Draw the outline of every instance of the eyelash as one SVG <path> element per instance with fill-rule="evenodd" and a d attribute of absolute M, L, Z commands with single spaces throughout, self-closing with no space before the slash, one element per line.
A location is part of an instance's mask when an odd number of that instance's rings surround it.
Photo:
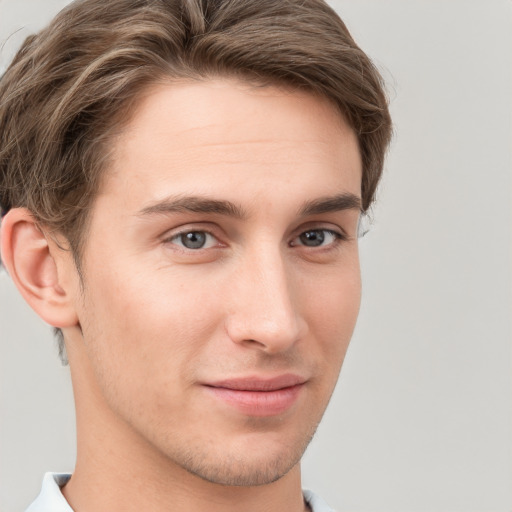
<path fill-rule="evenodd" d="M 182 242 L 182 245 L 177 244 L 173 241 L 177 240 L 181 240 L 183 243 L 183 237 L 194 234 L 203 234 L 207 236 L 205 237 L 210 237 L 218 241 L 217 237 L 209 231 L 205 230 L 198 229 L 196 230 L 191 230 L 183 231 L 173 235 L 165 240 L 163 242 L 169 243 L 173 243 L 179 246 L 182 250 L 193 251 L 198 251 L 202 249 L 209 249 L 215 247 L 206 247 L 192 248 L 186 247 Z"/>
<path fill-rule="evenodd" d="M 300 246 L 313 249 L 317 248 L 335 247 L 339 242 L 347 240 L 347 236 L 343 233 L 331 229 L 323 228 L 313 228 L 305 230 L 298 235 L 288 244 L 292 247 Z M 309 233 L 323 233 L 323 237 L 319 245 L 316 246 L 314 245 L 309 246 L 304 244 L 295 244 L 294 241 L 304 236 Z M 325 239 L 325 234 L 332 236 L 334 240 L 329 243 L 325 245 L 322 244 Z"/>
<path fill-rule="evenodd" d="M 289 247 L 302 247 L 314 249 L 324 249 L 330 247 L 335 248 L 339 243 L 348 239 L 345 233 L 326 228 L 311 228 L 303 231 L 293 238 L 289 243 Z M 196 248 L 186 247 L 183 242 L 183 237 L 194 234 L 206 235 L 206 240 L 210 237 L 217 241 L 219 244 L 218 237 L 206 229 L 198 229 L 196 230 L 185 230 L 175 234 L 165 239 L 163 243 L 170 243 L 177 246 L 184 251 L 196 252 L 215 248 L 215 245 L 208 247 L 201 246 Z M 295 241 L 306 235 L 308 233 L 324 233 L 319 245 L 311 245 L 309 246 L 303 243 L 296 243 Z M 322 245 L 325 239 L 325 234 L 332 236 L 335 239 L 326 245 Z M 176 240 L 181 241 L 181 244 L 176 243 Z"/>

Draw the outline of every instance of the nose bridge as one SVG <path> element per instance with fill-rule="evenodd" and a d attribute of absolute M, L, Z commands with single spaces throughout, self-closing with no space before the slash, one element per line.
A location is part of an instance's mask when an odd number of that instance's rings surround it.
<path fill-rule="evenodd" d="M 297 308 L 297 303 L 286 262 L 279 247 L 264 245 L 241 261 L 235 277 L 237 282 L 234 288 L 233 307 L 228 320 L 228 331 L 232 340 L 239 343 L 254 344 L 269 353 L 277 352 L 285 350 L 295 343 L 304 333 L 305 324 Z"/>

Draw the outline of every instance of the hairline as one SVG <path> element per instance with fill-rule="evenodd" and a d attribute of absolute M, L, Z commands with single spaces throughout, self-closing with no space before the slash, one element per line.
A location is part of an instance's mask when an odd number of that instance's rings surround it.
<path fill-rule="evenodd" d="M 282 91 L 291 93 L 302 92 L 327 102 L 334 109 L 342 121 L 355 133 L 355 128 L 334 99 L 315 89 L 304 86 L 300 86 L 284 79 L 278 80 L 271 77 L 252 76 L 247 73 L 237 72 L 214 73 L 206 74 L 191 70 L 190 74 L 185 73 L 175 76 L 163 73 L 139 87 L 125 103 L 121 106 L 121 114 L 112 119 L 111 123 L 98 142 L 100 151 L 104 151 L 98 171 L 98 182 L 83 218 L 78 234 L 77 242 L 74 246 L 64 233 L 60 233 L 70 243 L 69 248 L 82 285 L 84 284 L 84 275 L 83 260 L 88 237 L 90 233 L 91 221 L 96 201 L 107 179 L 115 158 L 116 142 L 124 134 L 139 111 L 145 99 L 151 95 L 158 87 L 211 82 L 217 80 L 231 80 L 255 89 L 266 88 L 276 88 Z M 362 153 L 359 138 L 356 134 L 359 156 L 362 157 Z M 361 206 L 360 210 L 363 214 L 366 210 Z"/>

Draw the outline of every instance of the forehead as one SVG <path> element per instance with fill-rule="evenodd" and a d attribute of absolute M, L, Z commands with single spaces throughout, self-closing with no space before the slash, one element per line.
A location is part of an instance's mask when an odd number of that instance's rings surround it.
<path fill-rule="evenodd" d="M 331 102 L 310 93 L 268 86 L 256 87 L 237 80 L 217 80 L 164 84 L 151 87 L 142 97 L 129 122 L 114 142 L 112 164 L 107 174 L 101 195 L 139 196 L 139 202 L 182 192 L 197 194 L 225 194 L 227 199 L 249 198 L 271 186 L 279 187 L 288 186 L 288 194 L 294 194 L 295 188 L 304 196 L 304 185 L 313 194 L 326 195 L 330 187 L 360 195 L 361 165 L 357 137 Z"/>

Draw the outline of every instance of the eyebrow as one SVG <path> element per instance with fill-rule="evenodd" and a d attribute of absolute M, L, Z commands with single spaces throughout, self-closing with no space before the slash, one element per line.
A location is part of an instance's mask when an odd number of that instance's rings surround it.
<path fill-rule="evenodd" d="M 241 207 L 229 201 L 206 198 L 198 196 L 180 196 L 176 197 L 169 197 L 165 199 L 149 205 L 141 210 L 137 215 L 141 217 L 150 215 L 167 214 L 188 212 L 195 213 L 213 213 L 226 216 L 234 217 L 238 219 L 242 219 L 246 218 L 246 214 Z"/>
<path fill-rule="evenodd" d="M 361 200 L 357 195 L 350 193 L 344 193 L 336 195 L 321 198 L 305 203 L 300 211 L 300 215 L 305 216 L 315 215 L 340 211 L 347 210 L 355 210 L 362 211 L 362 205 Z"/>
<path fill-rule="evenodd" d="M 212 213 L 232 217 L 239 219 L 246 219 L 248 216 L 242 207 L 230 201 L 207 198 L 199 196 L 172 196 L 151 204 L 145 207 L 136 214 L 139 217 L 177 213 L 203 213 L 210 214 Z M 346 210 L 362 210 L 361 200 L 357 195 L 350 193 L 343 193 L 338 195 L 323 197 L 304 203 L 299 211 L 299 215 L 303 217 Z"/>

